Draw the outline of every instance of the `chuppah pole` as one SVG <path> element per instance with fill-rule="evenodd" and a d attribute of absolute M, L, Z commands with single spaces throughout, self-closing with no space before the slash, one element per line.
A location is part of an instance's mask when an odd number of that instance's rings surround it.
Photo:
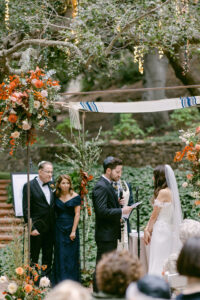
<path fill-rule="evenodd" d="M 137 242 L 138 240 L 137 246 L 138 244 L 138 258 L 140 258 L 140 212 L 139 208 L 140 210 L 140 206 L 139 204 L 136 208 L 137 214 L 137 230 L 138 238 Z M 138 197 L 139 187 L 136 187 L 136 198 L 135 196 L 136 200 L 136 204 L 138 201 Z"/>
<path fill-rule="evenodd" d="M 30 211 L 30 149 L 28 135 L 27 137 L 27 195 L 28 211 L 28 264 L 30 267 L 30 236 L 31 228 Z"/>

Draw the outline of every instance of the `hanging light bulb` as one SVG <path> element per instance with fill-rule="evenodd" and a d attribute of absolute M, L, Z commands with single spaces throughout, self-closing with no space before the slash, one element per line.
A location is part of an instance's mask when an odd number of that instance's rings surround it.
<path fill-rule="evenodd" d="M 9 30 L 9 0 L 5 0 L 5 18 L 4 18 L 6 29 Z"/>
<path fill-rule="evenodd" d="M 72 0 L 72 8 L 73 6 L 72 17 L 75 18 L 77 16 L 78 12 L 78 1 L 76 0 Z"/>
<path fill-rule="evenodd" d="M 141 74 L 143 74 L 144 68 L 143 70 L 144 58 L 144 51 L 143 46 L 135 46 L 134 49 L 134 63 L 138 63 L 138 69 Z"/>

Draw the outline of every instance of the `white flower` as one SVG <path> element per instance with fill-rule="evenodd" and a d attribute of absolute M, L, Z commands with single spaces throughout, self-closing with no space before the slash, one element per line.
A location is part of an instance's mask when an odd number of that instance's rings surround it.
<path fill-rule="evenodd" d="M 16 111 L 12 109 L 10 112 L 10 114 L 16 114 Z"/>
<path fill-rule="evenodd" d="M 39 124 L 40 127 L 43 127 L 46 121 L 44 119 L 40 121 Z"/>
<path fill-rule="evenodd" d="M 38 101 L 34 101 L 34 108 L 38 109 L 40 106 L 40 102 Z"/>
<path fill-rule="evenodd" d="M 187 182 L 183 182 L 182 187 L 185 188 L 189 185 L 188 184 Z"/>
<path fill-rule="evenodd" d="M 43 106 L 44 108 L 48 108 L 49 105 L 47 101 L 45 101 L 44 103 L 43 101 Z"/>
<path fill-rule="evenodd" d="M 4 117 L 3 120 L 4 121 L 6 122 L 8 119 L 8 117 Z"/>
<path fill-rule="evenodd" d="M 50 282 L 49 278 L 48 278 L 45 276 L 41 278 L 40 281 L 39 286 L 42 287 L 46 287 L 50 286 Z"/>
<path fill-rule="evenodd" d="M 16 283 L 14 282 L 13 282 L 9 284 L 7 288 L 9 293 L 12 294 L 14 294 L 17 290 L 18 287 Z"/>
<path fill-rule="evenodd" d="M 21 123 L 23 123 L 22 128 L 24 130 L 28 130 L 32 127 L 31 126 L 28 122 L 29 121 L 25 120 Z"/>
<path fill-rule="evenodd" d="M 19 138 L 20 134 L 20 132 L 16 131 L 14 132 L 10 135 L 14 138 Z"/>
<path fill-rule="evenodd" d="M 0 285 L 2 283 L 6 283 L 7 281 L 7 277 L 5 276 L 0 276 Z"/>
<path fill-rule="evenodd" d="M 42 117 L 42 115 L 40 114 L 38 114 L 38 119 L 41 119 Z"/>
<path fill-rule="evenodd" d="M 47 97 L 48 95 L 48 94 L 46 90 L 42 90 L 41 93 L 42 97 Z"/>
<path fill-rule="evenodd" d="M 33 79 L 32 81 L 31 79 L 31 83 L 34 85 L 37 81 L 37 79 Z"/>

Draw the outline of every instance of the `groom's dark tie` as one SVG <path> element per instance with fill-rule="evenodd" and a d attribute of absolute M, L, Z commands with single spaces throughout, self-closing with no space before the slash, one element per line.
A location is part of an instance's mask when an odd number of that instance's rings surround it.
<path fill-rule="evenodd" d="M 42 186 L 49 185 L 50 182 L 45 182 L 47 183 L 43 183 Z"/>

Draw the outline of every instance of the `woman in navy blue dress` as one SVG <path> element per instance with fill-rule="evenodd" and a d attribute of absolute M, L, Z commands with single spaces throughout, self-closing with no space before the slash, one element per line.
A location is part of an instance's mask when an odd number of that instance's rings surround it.
<path fill-rule="evenodd" d="M 80 215 L 80 210 L 81 198 L 78 194 L 74 192 L 72 187 L 71 178 L 67 175 L 60 175 L 56 183 L 55 202 L 56 217 L 55 232 L 55 250 L 54 255 L 53 280 L 53 286 L 65 279 L 69 279 L 80 282 L 80 263 L 79 259 L 80 249 L 78 226 Z"/>

